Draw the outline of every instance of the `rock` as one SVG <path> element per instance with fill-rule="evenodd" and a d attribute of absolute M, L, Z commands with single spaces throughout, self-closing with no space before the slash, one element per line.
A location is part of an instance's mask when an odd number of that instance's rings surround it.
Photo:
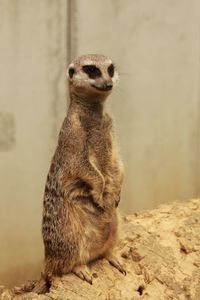
<path fill-rule="evenodd" d="M 123 263 L 127 272 L 126 277 L 108 263 L 105 259 L 94 262 L 90 266 L 93 276 L 93 284 L 91 285 L 81 280 L 73 274 L 66 275 L 61 278 L 54 278 L 49 293 L 40 294 L 29 292 L 24 292 L 25 289 L 11 291 L 0 288 L 1 299 L 5 300 L 10 299 L 14 299 L 67 300 L 81 300 L 85 299 L 114 300 L 153 299 L 151 300 L 176 299 L 192 299 L 196 300 L 200 299 L 200 199 L 195 199 L 185 202 L 175 202 L 168 204 L 162 205 L 155 209 L 131 215 L 124 217 L 121 226 L 121 239 L 116 251 L 120 251 Z M 41 285 L 41 281 L 33 281 L 34 284 L 29 283 L 29 288 L 33 285 L 36 287 Z"/>

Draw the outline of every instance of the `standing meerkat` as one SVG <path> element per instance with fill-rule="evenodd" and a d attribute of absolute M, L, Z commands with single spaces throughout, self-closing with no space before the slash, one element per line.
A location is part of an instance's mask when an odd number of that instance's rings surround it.
<path fill-rule="evenodd" d="M 92 283 L 92 277 L 87 264 L 98 258 L 105 258 L 122 273 L 126 272 L 118 259 L 112 252 L 117 242 L 118 234 L 118 225 L 117 208 L 119 201 L 123 178 L 122 165 L 114 141 L 114 136 L 111 117 L 104 110 L 104 102 L 118 80 L 118 75 L 111 60 L 103 55 L 93 54 L 80 56 L 69 65 L 68 72 L 70 102 L 68 112 L 61 129 L 56 150 L 52 161 L 46 184 L 44 197 L 42 231 L 45 250 L 44 275 L 47 281 L 54 275 L 60 275 L 72 272 L 82 279 Z"/>

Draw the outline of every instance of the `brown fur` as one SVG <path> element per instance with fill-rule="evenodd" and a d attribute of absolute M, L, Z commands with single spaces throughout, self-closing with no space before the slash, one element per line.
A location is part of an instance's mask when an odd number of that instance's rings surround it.
<path fill-rule="evenodd" d="M 71 272 L 77 266 L 86 264 L 95 259 L 108 256 L 117 242 L 117 235 L 118 221 L 116 208 L 118 204 L 120 195 L 123 175 L 120 161 L 114 143 L 114 134 L 111 116 L 104 112 L 104 102 L 110 91 L 99 91 L 90 85 L 92 81 L 82 72 L 81 67 L 85 60 L 91 60 L 102 72 L 101 78 L 94 79 L 100 87 L 106 80 L 111 80 L 107 72 L 107 68 L 110 63 L 107 57 L 100 55 L 89 55 L 78 58 L 72 65 L 75 71 L 73 78 L 69 78 L 70 102 L 68 113 L 63 123 L 59 136 L 57 148 L 53 157 L 45 188 L 42 230 L 45 249 L 45 262 L 44 273 L 46 278 L 51 278 L 52 275 L 60 275 Z"/>

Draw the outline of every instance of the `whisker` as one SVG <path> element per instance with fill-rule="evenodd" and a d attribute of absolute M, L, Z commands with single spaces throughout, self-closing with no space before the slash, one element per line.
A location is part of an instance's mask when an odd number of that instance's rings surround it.
<path fill-rule="evenodd" d="M 127 99 L 130 98 L 130 94 L 128 93 L 126 88 L 124 88 L 120 85 L 118 88 L 120 91 Z"/>
<path fill-rule="evenodd" d="M 124 100 L 125 100 L 125 96 L 119 88 L 119 87 L 115 89 L 114 88 L 113 93 L 114 93 L 118 94 L 120 97 L 121 98 Z"/>

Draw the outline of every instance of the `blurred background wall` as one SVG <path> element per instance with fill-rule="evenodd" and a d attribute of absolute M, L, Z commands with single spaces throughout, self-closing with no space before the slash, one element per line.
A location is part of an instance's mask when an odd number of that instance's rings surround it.
<path fill-rule="evenodd" d="M 51 157 L 56 145 L 59 128 L 66 113 L 67 103 L 66 66 L 76 56 L 85 53 L 103 53 L 113 58 L 118 68 L 121 80 L 119 86 L 108 101 L 107 107 L 115 117 L 118 139 L 125 166 L 126 172 L 121 208 L 123 212 L 129 213 L 143 209 L 152 208 L 159 203 L 179 199 L 184 200 L 200 195 L 200 165 L 199 161 L 200 147 L 200 104 L 199 81 L 200 68 L 199 61 L 200 45 L 199 41 L 200 27 L 200 2 L 196 0 L 111 0 L 107 1 L 89 0 L 0 0 L 0 205 L 0 284 L 11 285 L 21 283 L 27 279 L 39 276 L 43 252 L 40 230 L 43 192 Z"/>

